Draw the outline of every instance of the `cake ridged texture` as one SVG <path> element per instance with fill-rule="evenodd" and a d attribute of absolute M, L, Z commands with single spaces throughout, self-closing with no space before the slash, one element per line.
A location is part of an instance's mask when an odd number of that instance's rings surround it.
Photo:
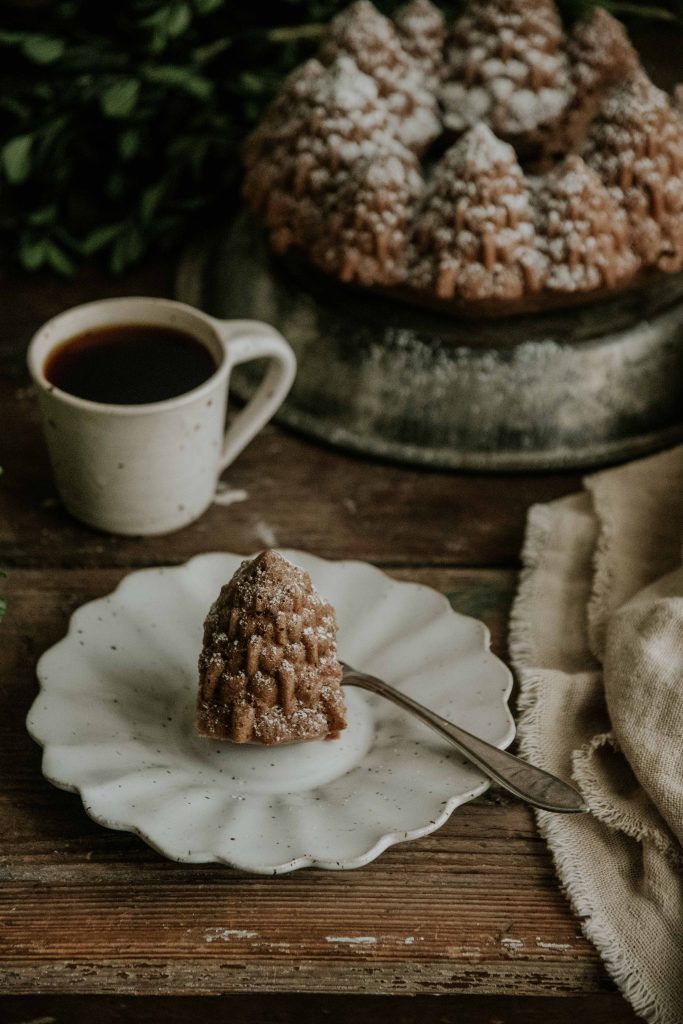
<path fill-rule="evenodd" d="M 446 73 L 440 96 L 445 110 L 444 121 L 449 129 L 460 132 L 484 120 L 498 136 L 514 138 L 556 121 L 571 100 L 572 90 L 569 62 L 563 47 L 564 36 L 560 19 L 554 5 L 546 0 L 473 0 L 452 28 L 446 47 Z"/>
<path fill-rule="evenodd" d="M 441 299 L 450 299 L 457 293 L 470 300 L 492 298 L 516 299 L 527 290 L 537 290 L 541 284 L 541 264 L 534 249 L 535 233 L 530 193 L 513 147 L 499 140 L 484 124 L 472 129 L 447 151 L 435 170 L 421 210 L 415 235 L 416 258 L 411 281 L 419 288 L 433 289 Z"/>
<path fill-rule="evenodd" d="M 405 146 L 418 152 L 423 151 L 440 132 L 436 95 L 429 87 L 422 69 L 403 46 L 395 26 L 367 0 L 358 0 L 331 21 L 322 38 L 319 55 L 322 62 L 328 64 L 343 56 L 353 59 L 359 70 L 373 79 L 377 86 L 379 97 L 394 120 L 394 133 Z"/>
<path fill-rule="evenodd" d="M 577 155 L 570 155 L 547 176 L 538 193 L 536 204 L 538 215 L 537 228 L 540 249 L 545 257 L 544 285 L 551 290 L 562 292 L 587 291 L 603 287 L 610 288 L 632 275 L 639 262 L 631 249 L 628 218 L 596 173 Z"/>
<path fill-rule="evenodd" d="M 395 136 L 393 118 L 379 99 L 375 81 L 361 72 L 349 57 L 340 57 L 328 69 L 313 59 L 285 82 L 283 93 L 276 100 L 261 124 L 247 141 L 245 153 L 246 171 L 243 194 L 251 206 L 261 214 L 270 232 L 271 243 L 275 251 L 282 252 L 292 246 L 312 248 L 320 237 L 329 235 L 330 226 L 325 217 L 339 205 L 338 193 L 347 191 L 360 161 L 371 159 L 379 164 L 393 157 L 408 166 L 416 167 L 415 158 Z"/>
<path fill-rule="evenodd" d="M 336 274 L 343 282 L 356 281 L 363 285 L 395 285 L 405 280 L 408 269 L 408 246 L 414 203 L 423 190 L 423 181 L 417 161 L 408 150 L 401 154 L 389 153 L 380 159 L 365 157 L 356 163 L 343 183 L 330 194 L 324 208 L 322 229 L 310 248 L 311 260 L 327 272 Z"/>
<path fill-rule="evenodd" d="M 394 15 L 394 19 L 402 46 L 418 65 L 423 73 L 428 89 L 436 90 L 443 76 L 445 67 L 443 50 L 446 36 L 446 27 L 444 15 L 430 0 L 412 0 L 397 9 Z"/>
<path fill-rule="evenodd" d="M 683 117 L 664 92 L 655 87 L 643 73 L 637 73 L 606 96 L 588 134 L 583 151 L 584 158 L 611 190 L 616 200 L 625 210 L 630 221 L 632 245 L 644 264 L 672 272 L 683 268 Z"/>
<path fill-rule="evenodd" d="M 319 54 L 291 76 L 245 147 L 245 199 L 266 224 L 274 251 L 296 250 L 329 275 L 366 287 L 392 288 L 409 300 L 487 315 L 563 304 L 641 280 L 649 267 L 673 273 L 683 267 L 683 123 L 681 106 L 651 84 L 621 24 L 600 8 L 565 35 L 553 0 L 471 0 L 444 40 L 444 16 L 427 0 L 412 0 L 397 11 L 394 25 L 366 0 L 359 0 L 335 18 L 324 33 Z M 444 141 L 459 137 L 424 173 L 418 158 L 435 129 L 433 120 L 437 93 L 446 107 Z M 558 157 L 579 154 L 587 166 L 571 158 L 554 171 Z M 517 159 L 536 160 L 530 175 L 524 174 Z"/>
<path fill-rule="evenodd" d="M 639 58 L 628 37 L 623 25 L 602 8 L 594 8 L 586 18 L 575 22 L 567 36 L 566 51 L 569 61 L 571 85 L 571 98 L 559 119 L 547 126 L 538 135 L 539 145 L 546 156 L 572 152 L 580 146 L 605 94 L 612 86 L 625 80 L 640 68 Z"/>
<path fill-rule="evenodd" d="M 269 745 L 333 736 L 347 725 L 341 685 L 342 670 L 336 654 L 336 622 L 333 607 L 322 599 L 313 586 L 309 575 L 270 549 L 245 562 L 221 590 L 204 623 L 204 642 L 199 661 L 199 689 L 196 724 L 201 735 L 242 743 L 253 742 Z"/>

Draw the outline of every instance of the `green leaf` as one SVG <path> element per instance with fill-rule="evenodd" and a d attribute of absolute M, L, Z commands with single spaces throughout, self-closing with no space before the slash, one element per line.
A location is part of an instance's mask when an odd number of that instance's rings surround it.
<path fill-rule="evenodd" d="M 55 62 L 62 57 L 66 49 L 65 42 L 61 39 L 38 34 L 25 36 L 21 48 L 24 55 L 35 63 L 43 65 Z"/>
<path fill-rule="evenodd" d="M 7 111 L 20 120 L 25 121 L 30 115 L 30 107 L 24 102 L 22 102 L 15 98 L 5 95 L 0 97 L 0 107 Z"/>
<path fill-rule="evenodd" d="M 242 88 L 245 92 L 257 94 L 262 93 L 266 87 L 262 76 L 247 71 L 242 73 L 239 80 Z"/>
<path fill-rule="evenodd" d="M 201 100 L 207 100 L 213 92 L 213 83 L 207 79 L 184 67 L 167 65 L 151 66 L 144 69 L 143 74 L 147 81 L 157 84 L 164 85 L 181 90 Z"/>
<path fill-rule="evenodd" d="M 55 203 L 35 210 L 27 216 L 27 220 L 30 225 L 37 227 L 41 227 L 53 222 L 57 213 L 57 208 Z"/>
<path fill-rule="evenodd" d="M 112 118 L 124 118 L 130 115 L 137 103 L 141 83 L 135 79 L 122 79 L 109 86 L 100 96 L 100 105 L 105 116 Z"/>
<path fill-rule="evenodd" d="M 170 12 L 166 25 L 167 34 L 172 38 L 176 38 L 184 32 L 190 23 L 192 14 L 188 6 L 184 3 L 180 3 L 174 5 Z"/>
<path fill-rule="evenodd" d="M 204 16 L 209 14 L 223 6 L 223 0 L 194 0 L 194 8 L 199 16 Z"/>
<path fill-rule="evenodd" d="M 63 276 L 70 276 L 74 273 L 75 267 L 73 262 L 55 243 L 47 239 L 44 243 L 46 250 L 45 258 L 50 267 Z"/>
<path fill-rule="evenodd" d="M 137 229 L 133 228 L 128 234 L 127 249 L 127 257 L 129 265 L 136 262 L 141 258 L 145 248 L 145 242 L 143 236 Z"/>
<path fill-rule="evenodd" d="M 175 37 L 183 32 L 191 20 L 193 12 L 184 0 L 168 0 L 156 10 L 142 19 L 141 24 L 144 28 L 155 30 L 169 36 Z"/>
<path fill-rule="evenodd" d="M 145 190 L 140 201 L 140 212 L 143 223 L 149 223 L 157 209 L 166 189 L 165 182 L 159 182 Z"/>
<path fill-rule="evenodd" d="M 131 264 L 139 260 L 145 250 L 145 240 L 136 227 L 128 225 L 119 235 L 112 250 L 110 265 L 114 274 L 120 274 Z"/>
<path fill-rule="evenodd" d="M 12 184 L 20 184 L 28 177 L 31 167 L 30 155 L 33 137 L 30 133 L 25 135 L 17 136 L 4 145 L 0 154 L 7 179 Z"/>
<path fill-rule="evenodd" d="M 122 273 L 127 264 L 127 243 L 124 235 L 120 235 L 113 247 L 110 260 L 110 268 L 113 274 L 118 275 Z"/>
<path fill-rule="evenodd" d="M 226 51 L 233 43 L 232 38 L 228 36 L 213 40 L 207 44 L 196 48 L 193 52 L 193 58 L 195 63 L 199 65 L 207 64 Z"/>
<path fill-rule="evenodd" d="M 121 230 L 121 224 L 113 224 L 100 227 L 94 230 L 81 241 L 80 246 L 82 253 L 86 256 L 90 256 L 95 254 L 105 247 L 117 237 Z"/>
<path fill-rule="evenodd" d="M 663 8 L 658 7 L 654 7 L 648 4 L 640 4 L 617 0 L 606 0 L 604 6 L 617 14 L 633 15 L 647 19 L 651 19 L 667 21 L 676 21 L 676 16 L 673 12 Z"/>
<path fill-rule="evenodd" d="M 8 604 L 6 599 L 0 597 L 0 623 L 5 615 L 7 611 Z"/>
<path fill-rule="evenodd" d="M 31 271 L 36 270 L 44 264 L 47 254 L 47 247 L 45 239 L 38 240 L 22 239 L 19 248 L 19 259 L 22 266 L 26 269 Z"/>
<path fill-rule="evenodd" d="M 14 45 L 21 44 L 26 37 L 26 33 L 5 31 L 0 31 L 0 45 Z"/>

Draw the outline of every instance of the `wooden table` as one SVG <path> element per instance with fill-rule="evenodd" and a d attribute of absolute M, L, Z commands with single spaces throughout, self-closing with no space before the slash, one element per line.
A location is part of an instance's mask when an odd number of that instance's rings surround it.
<path fill-rule="evenodd" d="M 199 552 L 221 548 L 247 553 L 267 544 L 308 548 L 321 556 L 367 559 L 398 578 L 420 581 L 446 593 L 456 609 L 482 618 L 492 630 L 494 650 L 505 658 L 507 615 L 514 590 L 528 506 L 576 490 L 577 474 L 497 477 L 420 471 L 351 457 L 269 427 L 230 470 L 230 485 L 247 490 L 248 500 L 228 508 L 214 507 L 198 522 L 175 535 L 145 540 L 110 537 L 82 527 L 66 515 L 56 498 L 23 361 L 28 336 L 45 318 L 78 301 L 115 293 L 169 294 L 172 284 L 170 270 L 155 268 L 113 285 L 90 272 L 69 283 L 20 279 L 4 283 L 0 400 L 0 564 L 7 567 L 8 612 L 0 629 L 1 767 L 0 1021 L 30 1021 L 224 1021 L 357 1020 L 497 1022 L 571 1021 L 579 1013 L 593 1024 L 636 1020 L 607 977 L 558 887 L 549 855 L 528 809 L 494 791 L 456 811 L 442 830 L 422 840 L 393 847 L 366 868 L 348 872 L 302 871 L 276 878 L 251 877 L 216 865 L 190 866 L 166 862 L 134 836 L 105 830 L 88 819 L 77 797 L 52 788 L 40 775 L 40 752 L 25 733 L 24 718 L 36 691 L 34 668 L 38 654 L 62 636 L 73 608 L 112 589 L 132 567 L 181 562 Z"/>

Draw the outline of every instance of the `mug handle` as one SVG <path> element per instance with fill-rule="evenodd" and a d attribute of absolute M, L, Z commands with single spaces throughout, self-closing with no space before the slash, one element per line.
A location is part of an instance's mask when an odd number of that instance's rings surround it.
<path fill-rule="evenodd" d="M 220 473 L 229 466 L 277 411 L 291 388 L 296 372 L 296 358 L 292 349 L 282 335 L 274 328 L 263 322 L 250 320 L 222 321 L 213 319 L 213 324 L 224 345 L 228 364 L 228 374 L 237 365 L 256 359 L 269 358 L 270 364 L 261 383 L 248 403 L 236 416 L 226 431 L 219 466 Z"/>

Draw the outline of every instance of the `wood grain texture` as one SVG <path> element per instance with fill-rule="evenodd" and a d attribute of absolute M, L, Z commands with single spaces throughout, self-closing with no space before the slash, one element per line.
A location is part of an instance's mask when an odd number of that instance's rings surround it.
<path fill-rule="evenodd" d="M 206 1019 L 281 1022 L 390 1020 L 396 1024 L 457 1020 L 467 1024 L 574 1020 L 579 1012 L 596 1024 L 636 1019 L 613 988 L 557 886 L 551 861 L 528 810 L 493 791 L 458 810 L 444 828 L 421 841 L 394 847 L 368 867 L 349 873 L 306 871 L 274 879 L 255 878 L 212 865 L 190 867 L 166 862 L 133 836 L 102 829 L 87 817 L 77 796 L 53 789 L 40 775 L 40 752 L 25 733 L 24 717 L 36 691 L 34 664 L 40 653 L 63 634 L 72 609 L 111 590 L 131 566 L 182 562 L 198 552 L 220 548 L 245 552 L 270 544 L 305 548 L 323 556 L 364 558 L 389 567 L 393 575 L 429 584 L 449 594 L 455 608 L 484 619 L 491 627 L 494 651 L 504 656 L 507 617 L 528 506 L 576 490 L 578 475 L 492 477 L 419 471 L 347 456 L 269 427 L 229 471 L 229 485 L 249 492 L 245 503 L 211 510 L 197 523 L 175 535 L 143 541 L 110 537 L 82 527 L 64 514 L 56 498 L 23 360 L 30 335 L 45 319 L 70 305 L 112 294 L 170 294 L 172 273 L 162 265 L 111 283 L 91 269 L 66 284 L 47 277 L 3 282 L 4 320 L 0 343 L 0 561 L 9 567 L 9 612 L 0 630 L 0 956 L 0 1022 L 161 1021 L 177 1024 Z"/>
<path fill-rule="evenodd" d="M 0 645 L 0 696 L 6 712 L 0 725 L 0 771 L 6 782 L 0 799 L 0 821 L 3 833 L 0 950 L 0 991 L 120 993 L 321 992 L 384 994 L 455 993 L 563 994 L 610 991 L 605 974 L 558 889 L 546 847 L 536 834 L 531 812 L 494 791 L 457 811 L 445 827 L 424 840 L 392 848 L 370 866 L 351 872 L 304 871 L 274 879 L 255 878 L 214 865 L 190 866 L 167 863 L 133 836 L 105 830 L 88 820 L 77 796 L 57 791 L 40 777 L 40 754 L 23 729 L 23 719 L 36 690 L 34 666 L 37 655 L 63 634 L 71 609 L 110 590 L 123 575 L 119 569 L 11 571 L 5 644 Z M 424 583 L 446 592 L 457 609 L 479 615 L 491 626 L 494 650 L 505 654 L 505 624 L 516 577 L 510 570 L 392 569 L 396 577 Z"/>
<path fill-rule="evenodd" d="M 3 475 L 0 490 L 0 563 L 12 566 L 135 566 L 181 562 L 204 550 L 225 549 L 248 553 L 265 546 L 302 547 L 324 557 L 353 557 L 384 564 L 428 564 L 516 566 L 528 505 L 578 489 L 578 477 L 569 474 L 537 477 L 500 477 L 430 472 L 365 460 L 331 450 L 272 427 L 267 428 L 226 473 L 231 487 L 247 491 L 247 500 L 226 507 L 214 506 L 197 522 L 169 537 L 130 539 L 103 534 L 80 526 L 61 508 L 51 478 L 33 394 L 23 381 L 19 384 L 0 384 L 0 429 Z"/>
<path fill-rule="evenodd" d="M 528 505 L 577 490 L 579 476 L 567 473 L 539 476 L 483 476 L 418 470 L 344 454 L 272 427 L 265 430 L 225 474 L 231 487 L 247 491 L 248 500 L 228 507 L 213 506 L 198 522 L 171 536 L 141 540 L 113 537 L 79 526 L 60 507 L 51 477 L 35 400 L 24 364 L 26 347 L 34 331 L 49 317 L 72 304 L 112 294 L 164 294 L 172 286 L 168 268 L 146 269 L 115 283 L 100 277 L 92 269 L 76 281 L 60 284 L 51 279 L 20 278 L 4 287 L 13 297 L 6 307 L 0 346 L 0 457 L 3 473 L 0 489 L 0 564 L 23 566 L 127 566 L 181 562 L 202 551 L 222 548 L 247 553 L 264 546 L 304 547 L 324 557 L 355 557 L 385 564 L 517 565 Z"/>

